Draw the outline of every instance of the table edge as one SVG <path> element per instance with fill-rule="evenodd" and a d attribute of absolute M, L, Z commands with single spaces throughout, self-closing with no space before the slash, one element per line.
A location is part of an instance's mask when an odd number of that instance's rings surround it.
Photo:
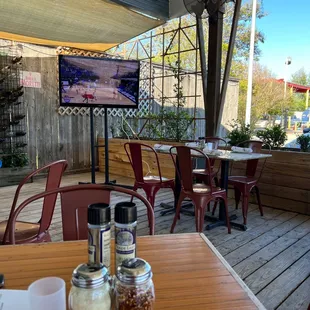
<path fill-rule="evenodd" d="M 227 158 L 223 157 L 224 155 L 225 154 L 219 155 L 206 154 L 209 158 L 221 160 L 226 161 L 236 162 L 241 161 L 246 161 L 251 159 L 237 159 Z M 265 159 L 273 157 L 273 155 L 271 154 L 258 153 L 261 156 L 254 158 L 256 157 L 252 158 L 255 160 L 258 159 Z M 157 149 L 154 148 L 155 152 L 159 154 L 170 154 L 170 151 L 163 150 Z M 147 148 L 142 148 L 143 152 L 144 151 L 150 152 L 153 151 Z M 233 152 L 236 154 L 249 154 L 247 153 L 241 153 Z M 250 153 L 251 155 L 256 153 Z M 199 157 L 203 157 L 201 156 L 196 156 Z M 231 152 L 233 151 L 228 151 Z"/>
<path fill-rule="evenodd" d="M 249 297 L 258 308 L 260 310 L 267 310 L 264 306 L 254 294 L 250 289 L 243 281 L 239 276 L 220 253 L 210 241 L 203 233 L 200 233 L 200 236 L 213 252 L 219 259 L 223 264 L 238 283 L 245 291 Z"/>

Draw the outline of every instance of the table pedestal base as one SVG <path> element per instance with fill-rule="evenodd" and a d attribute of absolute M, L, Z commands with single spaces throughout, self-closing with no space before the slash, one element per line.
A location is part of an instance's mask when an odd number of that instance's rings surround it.
<path fill-rule="evenodd" d="M 181 213 L 182 214 L 193 216 L 195 216 L 195 212 L 188 209 L 194 208 L 192 202 L 186 202 L 186 201 L 182 204 Z M 161 210 L 160 215 L 163 216 L 175 213 L 175 207 L 170 205 L 170 204 L 165 203 L 161 203 L 160 206 L 161 208 L 166 209 L 162 211 Z"/>
<path fill-rule="evenodd" d="M 226 226 L 226 221 L 221 220 L 220 221 L 218 217 L 207 215 L 206 214 L 204 218 L 207 222 L 208 221 L 213 223 L 208 224 L 205 229 L 210 230 L 216 227 L 222 226 Z M 185 201 L 182 205 L 181 214 L 192 216 L 195 216 L 195 212 L 191 210 L 193 206 L 192 202 L 188 201 L 188 202 Z M 169 204 L 165 203 L 160 203 L 160 207 L 166 210 L 161 211 L 159 215 L 163 216 L 176 213 L 175 212 L 175 208 Z M 243 224 L 232 222 L 237 219 L 237 215 L 235 215 L 235 214 L 230 216 L 230 222 L 231 228 L 234 228 L 239 230 L 246 231 L 247 230 L 247 226 Z"/>
<path fill-rule="evenodd" d="M 213 223 L 208 224 L 205 229 L 208 230 L 210 230 L 216 227 L 223 226 L 227 226 L 226 223 L 226 221 L 219 220 L 218 218 L 211 216 L 205 216 L 205 220 L 207 220 L 213 222 Z M 243 224 L 232 222 L 232 221 L 237 219 L 237 217 L 236 215 L 232 215 L 231 217 L 230 215 L 230 222 L 231 228 L 234 228 L 239 230 L 246 231 L 247 230 L 247 226 Z"/>

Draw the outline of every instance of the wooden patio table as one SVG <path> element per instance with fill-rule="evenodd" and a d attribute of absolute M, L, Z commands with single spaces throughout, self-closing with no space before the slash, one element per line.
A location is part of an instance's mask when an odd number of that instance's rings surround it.
<path fill-rule="evenodd" d="M 221 155 L 217 154 L 207 153 L 205 154 L 210 158 L 221 160 L 221 182 L 220 187 L 228 192 L 228 186 L 229 168 L 230 162 L 246 161 L 250 160 L 265 159 L 272 156 L 271 154 L 251 153 L 238 153 L 226 150 L 221 150 L 222 154 Z M 213 222 L 206 226 L 206 230 L 214 228 L 218 226 L 226 226 L 226 216 L 225 205 L 221 201 L 219 211 L 219 217 L 205 216 L 205 219 Z M 178 201 L 181 190 L 181 186 L 178 174 L 177 172 L 175 175 L 175 203 L 174 207 L 164 211 L 162 211 L 162 215 L 175 209 Z M 230 223 L 232 228 L 240 229 L 245 231 L 247 229 L 246 225 L 238 223 L 232 222 L 237 218 L 235 214 L 230 217 Z M 170 154 L 170 150 L 166 148 L 155 148 L 156 152 L 166 154 Z M 193 154 L 194 157 L 203 157 L 198 151 L 197 154 Z M 161 204 L 166 208 L 165 204 Z M 187 209 L 184 213 L 188 213 Z"/>
<path fill-rule="evenodd" d="M 148 261 L 152 267 L 156 298 L 155 309 L 179 309 L 193 310 L 220 309 L 265 309 L 264 307 L 203 234 L 193 233 L 194 234 L 163 235 L 139 237 L 137 242 L 138 256 Z M 0 272 L 5 274 L 6 289 L 27 289 L 30 283 L 40 278 L 51 276 L 63 278 L 66 282 L 67 294 L 71 288 L 70 280 L 73 269 L 79 264 L 87 261 L 87 241 L 75 241 L 71 242 L 31 244 L 10 246 L 0 246 Z M 112 267 L 114 264 L 114 254 L 112 254 Z"/>

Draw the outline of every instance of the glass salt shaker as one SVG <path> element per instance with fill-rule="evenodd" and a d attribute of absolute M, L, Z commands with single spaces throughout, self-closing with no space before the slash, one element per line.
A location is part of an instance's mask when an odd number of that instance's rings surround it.
<path fill-rule="evenodd" d="M 107 269 L 104 265 L 100 264 L 95 265 L 81 264 L 74 270 L 71 281 L 72 285 L 69 296 L 69 310 L 111 310 L 111 298 L 110 294 L 111 290 L 110 281 L 110 277 Z"/>
<path fill-rule="evenodd" d="M 202 151 L 205 147 L 205 138 L 203 137 L 199 137 L 198 142 L 198 146 Z"/>
<path fill-rule="evenodd" d="M 124 260 L 121 265 L 118 266 L 115 281 L 115 289 L 114 293 L 115 301 L 115 309 L 118 310 L 154 310 L 155 297 L 154 286 L 152 279 L 152 273 L 151 266 L 144 260 L 137 258 L 133 258 Z"/>

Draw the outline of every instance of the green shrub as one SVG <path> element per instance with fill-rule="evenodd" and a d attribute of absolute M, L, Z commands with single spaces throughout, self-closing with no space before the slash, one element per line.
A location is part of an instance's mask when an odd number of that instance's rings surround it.
<path fill-rule="evenodd" d="M 29 161 L 27 154 L 15 150 L 12 154 L 8 155 L 2 157 L 2 167 L 5 168 L 11 168 L 24 167 L 28 165 Z"/>
<path fill-rule="evenodd" d="M 170 109 L 163 108 L 158 114 L 151 114 L 149 117 L 149 123 L 144 127 L 148 137 L 152 139 L 159 140 L 173 140 L 177 141 L 186 140 L 190 138 L 189 132 L 189 128 L 193 121 L 193 117 L 188 113 L 184 110 L 174 111 Z"/>
<path fill-rule="evenodd" d="M 252 137 L 253 132 L 251 126 L 243 123 L 239 123 L 241 122 L 237 120 L 234 120 L 233 122 L 229 124 L 229 125 L 233 127 L 233 128 L 228 134 L 226 138 L 228 139 L 228 144 L 232 146 L 235 146 L 243 142 L 251 139 Z"/>
<path fill-rule="evenodd" d="M 282 128 L 281 125 L 274 125 L 274 126 L 270 128 L 266 128 L 265 130 L 260 130 L 256 132 L 257 137 L 261 139 L 264 143 L 270 145 L 271 148 L 278 148 L 284 145 L 284 144 L 287 139 L 287 135 L 285 129 Z"/>
<path fill-rule="evenodd" d="M 310 135 L 303 135 L 305 134 L 301 135 L 297 138 L 297 142 L 300 146 L 301 151 L 306 152 L 310 149 Z"/>

